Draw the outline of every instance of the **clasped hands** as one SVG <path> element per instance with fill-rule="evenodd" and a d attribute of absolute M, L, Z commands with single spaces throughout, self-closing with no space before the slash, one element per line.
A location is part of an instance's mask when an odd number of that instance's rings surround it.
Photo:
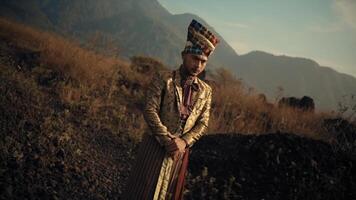
<path fill-rule="evenodd" d="M 176 138 L 172 138 L 169 142 L 165 144 L 165 148 L 168 154 L 175 160 L 179 157 L 179 155 L 184 153 L 185 151 L 186 146 L 186 142 L 182 139 L 178 137 L 174 137 Z"/>

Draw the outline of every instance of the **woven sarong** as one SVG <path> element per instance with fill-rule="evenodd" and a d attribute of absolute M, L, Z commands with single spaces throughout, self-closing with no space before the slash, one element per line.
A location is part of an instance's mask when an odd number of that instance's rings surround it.
<path fill-rule="evenodd" d="M 166 154 L 165 149 L 161 146 L 159 144 L 153 136 L 146 135 L 140 145 L 139 150 L 128 181 L 125 190 L 123 194 L 122 199 L 133 200 L 152 200 L 156 189 L 157 182 L 159 178 L 161 167 Z M 167 191 L 165 191 L 167 200 L 175 199 L 182 199 L 183 195 L 185 174 L 187 169 L 188 161 L 189 149 L 187 148 L 186 152 L 181 155 L 179 159 L 173 161 L 171 172 L 169 179 L 169 185 Z"/>

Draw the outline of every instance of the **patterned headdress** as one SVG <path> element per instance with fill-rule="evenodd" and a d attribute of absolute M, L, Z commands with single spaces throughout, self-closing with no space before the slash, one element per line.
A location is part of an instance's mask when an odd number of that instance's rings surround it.
<path fill-rule="evenodd" d="M 186 53 L 195 54 L 208 56 L 214 51 L 215 47 L 219 41 L 219 39 L 210 31 L 200 23 L 193 19 L 190 24 L 188 28 L 187 42 L 183 51 L 183 53 Z"/>

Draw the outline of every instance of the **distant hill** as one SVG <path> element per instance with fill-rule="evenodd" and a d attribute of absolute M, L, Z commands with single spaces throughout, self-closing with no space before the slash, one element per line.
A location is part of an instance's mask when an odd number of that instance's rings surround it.
<path fill-rule="evenodd" d="M 215 32 L 213 28 L 198 16 L 190 14 L 183 14 L 173 15 L 160 5 L 157 0 L 108 0 L 104 1 L 88 0 L 78 0 L 74 1 L 64 0 L 60 1 L 50 0 L 43 1 L 39 0 L 24 0 L 12 1 L 0 0 L 0 15 L 14 19 L 21 22 L 86 41 L 98 34 L 107 39 L 114 45 L 119 47 L 119 52 L 122 56 L 129 57 L 136 55 L 145 55 L 157 58 L 171 67 L 175 67 L 181 63 L 180 53 L 185 43 L 187 26 L 192 18 L 199 20 Z M 221 42 L 209 61 L 210 68 L 223 67 L 228 68 L 247 83 L 258 91 L 267 94 L 271 100 L 276 96 L 277 87 L 281 86 L 284 90 L 284 95 L 301 97 L 307 95 L 315 99 L 317 109 L 337 109 L 337 103 L 342 100 L 342 95 L 351 94 L 356 94 L 356 78 L 345 74 L 339 73 L 327 67 L 322 67 L 314 61 L 308 59 L 283 56 L 277 56 L 267 53 L 256 51 L 243 55 L 238 55 L 226 41 L 218 34 L 221 39 Z"/>
<path fill-rule="evenodd" d="M 319 64 L 312 60 L 303 58 L 297 58 L 285 56 L 277 56 L 267 53 L 259 51 L 256 51 L 240 56 L 236 63 L 235 71 L 238 77 L 242 77 L 245 81 L 247 83 L 256 87 L 259 91 L 264 93 L 271 97 L 275 96 L 277 92 L 277 87 L 283 87 L 283 95 L 301 97 L 305 95 L 313 97 L 318 108 L 331 109 L 335 108 L 343 95 L 356 94 L 356 79 L 350 75 L 339 73 L 328 67 L 319 66 Z"/>
<path fill-rule="evenodd" d="M 35 26 L 84 39 L 90 38 L 99 32 L 105 37 L 112 38 L 121 51 L 123 56 L 146 55 L 158 58 L 164 62 L 171 66 L 177 66 L 181 61 L 180 54 L 185 44 L 187 24 L 194 18 L 202 22 L 205 22 L 197 16 L 189 14 L 179 15 L 172 15 L 155 0 L 109 0 L 104 2 L 93 0 L 85 1 L 81 0 L 77 1 L 71 1 L 67 0 L 61 1 L 50 0 L 44 1 L 39 0 L 23 1 L 1 1 L 0 15 L 12 18 L 27 24 L 35 25 Z M 229 64 L 233 64 L 233 59 L 236 54 L 232 48 L 222 39 L 221 44 L 224 48 L 220 48 L 219 52 L 212 58 L 211 63 L 216 66 L 222 66 L 227 60 L 232 60 Z"/>

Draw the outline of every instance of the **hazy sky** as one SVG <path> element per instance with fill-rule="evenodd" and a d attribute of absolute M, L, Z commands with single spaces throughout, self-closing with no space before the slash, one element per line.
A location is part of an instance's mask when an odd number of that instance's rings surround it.
<path fill-rule="evenodd" d="M 244 54 L 254 50 L 260 50 L 279 55 L 284 55 L 310 58 L 324 66 L 329 66 L 340 72 L 351 74 L 356 77 L 356 0 L 159 0 L 160 3 L 173 14 L 187 13 L 192 13 L 201 17 L 217 31 L 235 49 L 238 54 Z"/>

